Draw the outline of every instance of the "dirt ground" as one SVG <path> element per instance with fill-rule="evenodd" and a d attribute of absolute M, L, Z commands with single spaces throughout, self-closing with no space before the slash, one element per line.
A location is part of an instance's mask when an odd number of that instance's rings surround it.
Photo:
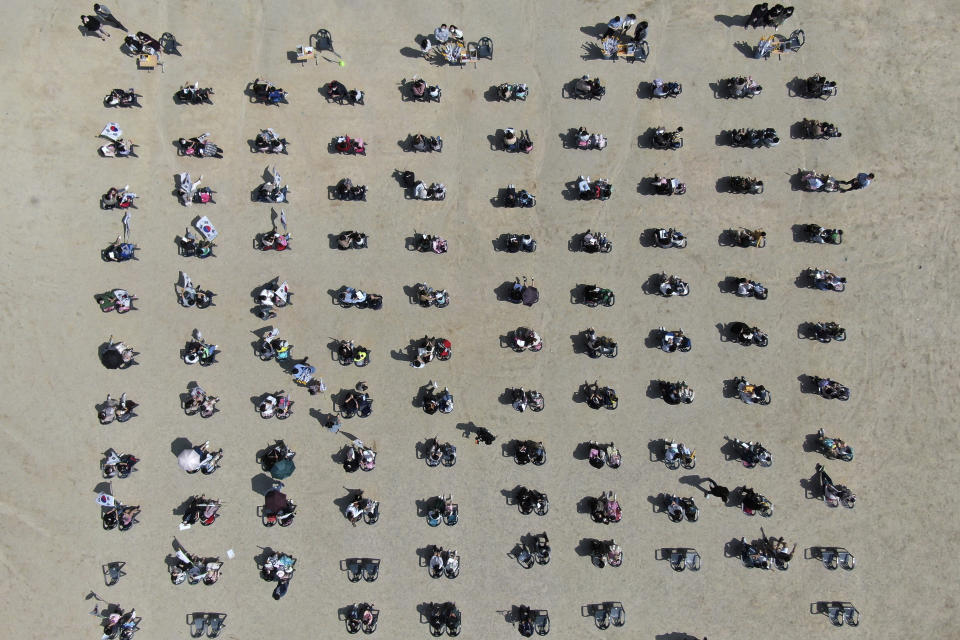
<path fill-rule="evenodd" d="M 112 2 L 109 7 L 133 31 L 175 33 L 183 56 L 164 56 L 163 71 L 138 71 L 115 28 L 106 42 L 81 35 L 76 24 L 87 3 L 12 1 L 15 24 L 0 43 L 0 66 L 9 88 L 3 106 L 8 184 L 4 280 L 19 293 L 1 310 L 10 362 L 0 376 L 8 401 L 0 422 L 8 454 L 3 496 L 3 603 L 22 637 L 97 637 L 90 590 L 143 616 L 142 638 L 186 637 L 188 612 L 227 612 L 226 638 L 344 634 L 337 611 L 356 601 L 373 602 L 380 610 L 379 635 L 428 638 L 417 609 L 424 602 L 454 600 L 463 612 L 463 638 L 513 637 L 503 613 L 519 603 L 550 610 L 553 638 L 580 638 L 595 628 L 580 606 L 622 600 L 628 626 L 607 633 L 638 638 L 812 638 L 828 632 L 830 622 L 810 609 L 818 600 L 850 600 L 864 616 L 859 633 L 874 638 L 957 637 L 957 496 L 950 490 L 957 461 L 956 231 L 958 66 L 949 44 L 958 27 L 956 2 L 814 2 L 801 4 L 780 32 L 803 28 L 807 42 L 798 53 L 759 62 L 735 45 L 763 35 L 738 26 L 751 3 L 449 2 Z M 278 275 L 296 294 L 274 322 L 329 385 L 326 395 L 311 397 L 275 364 L 255 359 L 251 291 Z M 279 437 L 298 452 L 286 492 L 300 507 L 293 527 L 264 529 L 256 514 L 265 484 L 254 454 Z M 144 510 L 131 532 L 103 531 L 97 517 L 98 461 L 109 446 L 143 459 L 132 478 L 112 482 L 114 495 Z M 595 28 L 619 10 L 650 21 L 647 63 L 583 59 Z M 435 66 L 417 56 L 415 37 L 455 22 L 469 41 L 492 37 L 495 57 L 461 68 Z M 250 247 L 254 234 L 270 229 L 270 207 L 249 198 L 269 164 L 292 189 L 286 209 L 294 250 L 261 254 Z M 131 226 L 139 261 L 107 265 L 98 254 L 121 230 L 121 213 L 97 209 L 98 194 L 126 183 L 139 195 Z M 222 579 L 213 587 L 172 586 L 164 564 L 176 537 L 189 551 L 226 560 Z M 731 553 L 740 537 L 760 538 L 761 529 L 798 545 L 789 572 L 747 570 Z M 340 435 L 327 434 L 315 416 L 332 411 L 332 394 L 365 380 L 375 401 L 373 417 L 346 421 Z M 692 486 L 705 477 L 766 493 L 777 506 L 773 518 L 750 518 Z M 799 166 L 849 179 L 864 170 L 877 174 L 867 191 L 809 195 L 790 186 Z M 275 603 L 254 562 L 264 546 L 299 558 L 288 596 Z M 204 213 L 221 231 L 214 260 L 179 258 L 174 237 Z M 172 453 L 184 439 L 225 448 L 223 468 L 211 477 L 187 476 Z M 818 461 L 859 496 L 856 510 L 832 509 L 806 495 Z M 178 531 L 177 505 L 200 492 L 225 501 L 215 526 Z M 698 451 L 695 471 L 672 471 L 649 459 L 653 441 L 675 436 Z M 380 500 L 383 514 L 377 526 L 351 528 L 337 508 L 349 488 Z M 783 141 L 774 149 L 744 150 L 716 144 L 722 129 L 775 126 Z M 463 558 L 459 579 L 433 581 L 417 562 L 431 543 L 456 548 Z M 553 546 L 552 563 L 526 571 L 507 555 L 524 535 L 546 530 Z M 414 371 L 403 353 L 423 334 L 449 337 L 453 359 Z M 762 441 L 776 457 L 770 469 L 747 469 L 724 455 L 727 436 Z M 430 529 L 418 515 L 418 501 L 451 492 L 462 510 L 460 525 Z M 181 207 L 172 193 L 174 174 L 187 170 L 216 190 L 216 205 Z M 178 306 L 173 288 L 180 269 L 217 293 L 216 306 L 203 312 Z M 377 445 L 376 471 L 347 475 L 334 460 L 352 436 Z M 218 365 L 203 369 L 183 365 L 178 353 L 194 327 L 221 347 Z M 618 443 L 626 460 L 620 470 L 594 470 L 575 451 L 591 438 Z M 625 510 L 622 522 L 604 528 L 582 512 L 585 497 L 615 489 Z M 393 175 L 396 168 L 449 187 L 443 203 L 408 201 Z M 651 507 L 660 492 L 696 497 L 700 522 L 673 524 Z M 817 71 L 839 82 L 839 95 L 826 102 L 790 97 L 787 84 Z M 415 455 L 417 443 L 434 434 L 459 446 L 458 465 L 431 470 Z M 193 380 L 222 400 L 214 418 L 185 417 L 176 399 Z M 98 132 L 112 120 L 138 145 L 136 159 L 100 159 Z M 381 311 L 338 309 L 328 293 L 346 283 L 385 295 Z M 260 420 L 250 399 L 280 389 L 292 391 L 295 415 L 285 422 Z M 99 426 L 93 405 L 123 391 L 140 404 L 136 420 Z M 455 413 L 427 417 L 412 401 L 431 378 L 451 388 Z M 373 350 L 368 369 L 342 368 L 329 358 L 331 340 L 350 336 Z M 111 334 L 137 347 L 139 367 L 108 372 L 96 352 Z M 721 342 L 718 325 L 739 320 L 760 326 L 771 336 L 765 350 Z M 496 290 L 519 274 L 535 278 L 542 300 L 530 309 L 497 300 Z M 515 466 L 501 447 L 514 438 L 543 440 L 550 462 L 537 468 Z M 855 446 L 853 463 L 827 461 L 807 445 L 820 426 Z M 595 569 L 584 551 L 586 539 L 612 537 L 626 550 L 622 568 Z M 618 390 L 619 409 L 596 412 L 576 400 L 577 385 L 596 379 Z M 301 67 L 288 54 L 320 27 L 331 31 L 336 52 Z M 581 174 L 610 179 L 614 196 L 604 203 L 571 201 L 566 189 Z M 697 391 L 694 404 L 675 408 L 649 396 L 650 381 L 684 379 Z M 521 516 L 504 498 L 518 484 L 549 493 L 548 516 Z M 225 150 L 223 160 L 179 158 L 172 141 L 206 132 Z M 748 406 L 723 393 L 728 380 L 742 375 L 772 390 L 771 406 Z M 619 341 L 619 358 L 592 361 L 580 350 L 578 334 L 590 326 Z M 718 100 L 710 84 L 750 73 L 765 89 L 753 100 Z M 804 116 L 834 121 L 844 136 L 827 142 L 792 139 L 790 127 Z M 846 343 L 825 345 L 798 337 L 798 324 L 835 319 L 848 330 Z M 797 277 L 810 266 L 828 267 L 849 281 L 842 295 L 807 289 Z M 450 290 L 453 304 L 440 311 L 410 305 L 405 291 L 422 281 Z M 601 77 L 608 91 L 600 102 L 563 99 L 562 86 L 583 73 Z M 663 270 L 688 280 L 692 293 L 676 300 L 646 294 L 643 283 Z M 825 401 L 801 388 L 806 375 L 833 377 L 852 388 L 850 402 Z M 349 584 L 338 562 L 353 555 L 382 558 L 380 580 Z M 529 155 L 491 150 L 490 138 L 505 126 L 528 130 L 536 146 Z M 418 73 L 444 90 L 439 105 L 403 101 L 398 85 Z M 845 546 L 858 557 L 855 571 L 827 571 L 807 550 L 822 545 Z M 614 308 L 593 310 L 571 302 L 572 288 L 596 282 L 617 292 Z M 92 296 L 118 286 L 139 296 L 134 314 L 101 314 Z M 760 251 L 719 246 L 723 229 L 763 226 L 769 243 Z M 677 226 L 690 237 L 687 249 L 666 251 L 641 245 L 644 229 Z M 676 546 L 696 547 L 703 559 L 701 571 L 675 574 L 655 553 Z M 363 107 L 329 105 L 317 89 L 334 78 L 367 92 Z M 572 253 L 567 244 L 587 228 L 607 232 L 616 249 L 608 256 Z M 683 328 L 695 345 L 690 353 L 665 355 L 649 335 L 660 325 Z M 289 105 L 252 105 L 243 90 L 259 76 L 289 91 Z M 768 301 L 743 300 L 721 290 L 725 277 L 756 277 L 771 289 Z M 498 345 L 517 326 L 532 326 L 545 338 L 542 352 L 517 354 Z M 841 247 L 796 241 L 795 226 L 810 222 L 844 228 Z M 543 392 L 546 410 L 517 414 L 501 398 L 516 384 Z M 214 106 L 176 106 L 171 97 L 184 80 L 215 87 Z M 289 156 L 254 155 L 248 141 L 268 125 L 290 141 Z M 506 232 L 531 232 L 540 246 L 534 255 L 495 252 L 493 239 Z M 683 126 L 684 148 L 676 153 L 644 148 L 647 130 Z M 682 197 L 649 196 L 637 185 L 654 174 L 677 176 L 689 189 Z M 563 148 L 567 131 L 582 125 L 609 137 L 603 152 Z M 416 231 L 439 234 L 450 242 L 443 257 L 406 251 L 404 240 Z M 767 188 L 758 198 L 721 193 L 721 176 L 761 176 Z M 510 182 L 537 195 L 535 209 L 501 209 L 491 201 Z M 407 154 L 398 142 L 417 131 L 444 137 L 443 154 Z M 333 202 L 327 192 L 342 176 L 369 187 L 367 203 Z M 366 231 L 371 247 L 361 253 L 332 251 L 330 237 L 346 228 Z M 656 78 L 684 84 L 678 100 L 638 98 L 638 85 Z M 102 97 L 114 87 L 135 87 L 143 109 L 107 110 Z M 344 132 L 368 142 L 366 158 L 330 154 L 329 141 Z M 530 84 L 526 102 L 497 103 L 489 89 L 504 81 Z M 476 446 L 464 435 L 476 424 L 499 436 L 493 447 Z M 127 576 L 107 589 L 100 566 L 125 560 Z"/>

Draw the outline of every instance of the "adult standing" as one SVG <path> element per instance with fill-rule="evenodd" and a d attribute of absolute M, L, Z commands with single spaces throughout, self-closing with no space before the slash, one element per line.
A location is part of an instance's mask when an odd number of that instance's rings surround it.
<path fill-rule="evenodd" d="M 115 18 L 109 8 L 102 4 L 94 3 L 93 8 L 96 15 L 105 23 L 110 24 L 127 33 L 128 30 L 120 21 Z"/>

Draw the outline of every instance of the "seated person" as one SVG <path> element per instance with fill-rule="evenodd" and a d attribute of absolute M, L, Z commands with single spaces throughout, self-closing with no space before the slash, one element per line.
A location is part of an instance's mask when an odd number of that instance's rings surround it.
<path fill-rule="evenodd" d="M 447 390 L 449 389 L 445 388 L 439 398 L 439 411 L 446 414 L 452 413 L 454 406 L 454 402 L 452 394 Z"/>
<path fill-rule="evenodd" d="M 332 99 L 341 99 L 347 95 L 347 89 L 340 81 L 331 81 L 327 86 L 328 97 Z"/>
<path fill-rule="evenodd" d="M 586 252 L 591 253 L 595 252 L 599 250 L 599 239 L 588 229 L 584 235 L 582 241 L 583 250 Z"/>
<path fill-rule="evenodd" d="M 587 399 L 587 403 L 590 408 L 598 409 L 603 406 L 604 399 L 602 394 L 598 389 L 594 389 L 589 392 Z"/>
<path fill-rule="evenodd" d="M 443 552 L 442 547 L 434 546 L 433 553 L 429 561 L 429 570 L 431 575 L 437 576 L 441 574 L 443 570 L 444 564 L 442 556 Z"/>
<path fill-rule="evenodd" d="M 352 525 L 356 526 L 356 523 L 362 518 L 363 510 L 360 506 L 361 502 L 358 498 L 358 500 L 349 504 L 345 511 L 345 515 Z"/>
<path fill-rule="evenodd" d="M 367 300 L 368 294 L 359 289 L 347 288 L 341 293 L 341 297 L 344 302 L 354 304 L 358 304 Z"/>
<path fill-rule="evenodd" d="M 350 234 L 345 233 L 341 233 L 338 237 L 338 249 L 345 250 L 351 248 L 353 240 Z"/>
<path fill-rule="evenodd" d="M 592 195 L 590 181 L 590 177 L 580 176 L 577 183 L 579 194 L 579 198 L 582 200 L 587 200 L 591 199 Z"/>
<path fill-rule="evenodd" d="M 575 91 L 579 94 L 592 94 L 594 86 L 592 82 L 586 74 L 576 81 L 574 87 Z"/>
<path fill-rule="evenodd" d="M 101 197 L 101 207 L 105 209 L 109 209 L 117 207 L 119 204 L 119 191 L 115 188 L 111 187 L 106 194 Z"/>
<path fill-rule="evenodd" d="M 429 199 L 428 191 L 425 185 L 422 181 L 417 181 L 414 187 L 414 197 L 417 199 Z"/>
<path fill-rule="evenodd" d="M 514 128 L 508 128 L 504 130 L 503 144 L 506 150 L 511 151 L 516 149 L 518 140 Z"/>
<path fill-rule="evenodd" d="M 512 184 L 510 184 L 505 191 L 503 201 L 504 206 L 508 208 L 512 208 L 516 206 L 517 202 L 517 192 L 515 186 Z"/>
<path fill-rule="evenodd" d="M 673 521 L 678 521 L 682 519 L 684 514 L 683 508 L 679 501 L 676 497 L 672 497 L 669 504 L 668 503 L 667 511 L 669 518 Z"/>
<path fill-rule="evenodd" d="M 435 200 L 442 200 L 445 198 L 446 188 L 443 183 L 432 183 L 430 187 L 427 190 L 427 198 Z"/>
<path fill-rule="evenodd" d="M 510 291 L 510 299 L 517 302 L 522 300 L 522 295 L 524 287 L 520 282 L 519 276 L 517 277 Z"/>
<path fill-rule="evenodd" d="M 647 21 L 642 21 L 637 24 L 633 39 L 635 43 L 639 43 L 646 40 L 648 24 Z"/>

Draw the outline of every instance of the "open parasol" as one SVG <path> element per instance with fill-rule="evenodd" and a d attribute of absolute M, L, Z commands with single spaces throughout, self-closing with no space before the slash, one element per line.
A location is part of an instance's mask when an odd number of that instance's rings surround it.
<path fill-rule="evenodd" d="M 200 466 L 200 454 L 193 448 L 186 449 L 178 455 L 178 464 L 184 471 L 189 472 L 197 471 Z"/>
<path fill-rule="evenodd" d="M 287 499 L 286 495 L 278 490 L 271 490 L 266 493 L 265 498 L 264 509 L 270 512 L 277 513 L 283 510 L 287 504 Z"/>
<path fill-rule="evenodd" d="M 123 363 L 123 357 L 121 353 L 114 348 L 110 348 L 101 353 L 101 361 L 104 366 L 109 369 L 117 369 L 121 367 Z"/>
<path fill-rule="evenodd" d="M 522 303 L 527 306 L 531 306 L 539 300 L 539 292 L 537 288 L 531 285 L 532 286 L 524 286 L 521 293 Z"/>
<path fill-rule="evenodd" d="M 295 465 L 292 459 L 284 459 L 277 462 L 271 467 L 270 472 L 271 477 L 280 480 L 289 477 L 295 471 Z"/>

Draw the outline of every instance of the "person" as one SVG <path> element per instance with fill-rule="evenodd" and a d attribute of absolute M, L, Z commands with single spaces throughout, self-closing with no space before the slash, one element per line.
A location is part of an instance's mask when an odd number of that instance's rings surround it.
<path fill-rule="evenodd" d="M 521 636 L 526 637 L 530 637 L 534 634 L 533 619 L 533 615 L 529 607 L 525 605 L 521 605 L 518 609 L 517 618 L 517 628 Z"/>
<path fill-rule="evenodd" d="M 448 29 L 451 38 L 462 41 L 463 37 L 463 32 L 459 28 L 452 24 L 451 24 Z"/>
<path fill-rule="evenodd" d="M 579 193 L 579 199 L 584 200 L 588 200 L 591 198 L 590 177 L 588 176 L 585 177 L 581 175 L 578 180 L 577 184 Z"/>
<path fill-rule="evenodd" d="M 768 26 L 778 27 L 786 19 L 785 12 L 785 7 L 781 4 L 776 4 L 768 10 L 764 19 L 764 23 Z"/>
<path fill-rule="evenodd" d="M 119 204 L 119 192 L 117 188 L 111 187 L 101 198 L 101 208 L 106 209 L 111 209 L 117 207 Z"/>
<path fill-rule="evenodd" d="M 719 497 L 724 504 L 728 501 L 730 490 L 726 487 L 719 485 L 711 478 L 707 478 L 706 480 L 709 484 L 709 488 L 706 492 L 706 500 L 713 496 Z"/>
<path fill-rule="evenodd" d="M 763 502 L 761 495 L 754 491 L 754 489 L 743 486 L 742 489 L 742 498 L 744 507 L 748 510 L 753 511 L 760 510 L 763 506 Z"/>
<path fill-rule="evenodd" d="M 491 445 L 496 437 L 487 429 L 483 427 L 478 427 L 476 430 L 476 434 L 475 443 L 478 444 L 482 442 L 487 445 Z"/>
<path fill-rule="evenodd" d="M 585 127 L 581 126 L 578 130 L 576 136 L 577 134 L 578 142 L 579 146 L 588 146 L 590 138 L 590 135 Z"/>
<path fill-rule="evenodd" d="M 670 501 L 667 507 L 667 511 L 669 518 L 673 521 L 680 521 L 683 517 L 684 511 L 679 501 L 675 496 L 671 496 Z"/>
<path fill-rule="evenodd" d="M 432 183 L 430 187 L 427 190 L 427 198 L 435 200 L 445 200 L 446 186 L 442 183 Z"/>
<path fill-rule="evenodd" d="M 452 413 L 454 406 L 453 396 L 445 386 L 439 398 L 439 409 L 441 413 L 447 414 Z"/>
<path fill-rule="evenodd" d="M 587 403 L 589 407 L 595 409 L 599 409 L 603 404 L 604 399 L 603 396 L 595 384 L 589 391 L 587 399 Z"/>
<path fill-rule="evenodd" d="M 842 182 L 845 184 L 850 185 L 850 188 L 846 191 L 858 189 L 863 189 L 869 186 L 874 178 L 875 177 L 873 173 L 860 172 L 854 179 Z"/>
<path fill-rule="evenodd" d="M 512 404 L 513 408 L 522 413 L 527 407 L 526 394 L 523 388 L 513 390 L 514 396 Z M 525 455 L 526 449 L 525 445 L 521 445 L 520 449 Z"/>
<path fill-rule="evenodd" d="M 110 394 L 108 394 L 103 408 L 98 411 L 98 418 L 101 424 L 109 424 L 116 418 L 118 406 L 126 406 L 126 394 L 123 392 L 120 402 L 113 400 Z"/>
<path fill-rule="evenodd" d="M 514 128 L 506 128 L 504 131 L 503 143 L 504 143 L 505 150 L 510 151 L 516 150 L 518 140 Z"/>
<path fill-rule="evenodd" d="M 768 11 L 767 7 L 768 7 L 767 3 L 762 3 L 754 6 L 749 17 L 748 18 L 744 28 L 751 27 L 756 28 L 762 26 L 766 19 Z"/>
<path fill-rule="evenodd" d="M 335 415 L 331 415 L 323 425 L 328 429 L 330 433 L 335 434 L 339 432 L 341 426 L 341 422 L 339 416 Z"/>
<path fill-rule="evenodd" d="M 81 16 L 81 22 L 86 31 L 98 36 L 102 40 L 103 40 L 111 35 L 103 31 L 101 21 L 95 16 Z"/>
<path fill-rule="evenodd" d="M 421 53 L 424 57 L 428 56 L 433 47 L 433 46 L 428 37 L 424 37 L 420 43 Z"/>
<path fill-rule="evenodd" d="M 433 547 L 433 552 L 429 561 L 429 570 L 431 575 L 438 576 L 442 573 L 444 565 L 442 556 L 443 552 L 443 548 L 435 545 Z"/>
<path fill-rule="evenodd" d="M 824 181 L 818 175 L 813 172 L 810 172 L 804 175 L 804 177 L 808 190 L 813 191 L 817 191 L 821 189 L 824 185 Z"/>
<path fill-rule="evenodd" d="M 523 130 L 519 138 L 519 142 L 520 150 L 525 153 L 529 153 L 533 148 L 533 143 L 528 130 Z"/>
<path fill-rule="evenodd" d="M 140 513 L 141 509 L 139 505 L 134 506 L 125 506 L 120 513 L 120 523 L 119 525 L 121 529 L 129 529 L 134 523 L 136 516 Z"/>
<path fill-rule="evenodd" d="M 633 39 L 634 43 L 638 44 L 646 40 L 647 35 L 648 23 L 647 21 L 640 21 L 637 25 L 635 30 Z"/>
<path fill-rule="evenodd" d="M 197 302 L 197 289 L 192 282 L 191 278 L 185 273 L 181 271 L 180 273 L 182 282 L 180 289 L 179 295 L 181 306 L 188 307 L 196 306 Z"/>
<path fill-rule="evenodd" d="M 98 3 L 94 3 L 93 8 L 94 12 L 104 23 L 108 23 L 123 31 L 128 31 L 124 25 L 117 20 L 107 6 Z"/>
<path fill-rule="evenodd" d="M 362 493 L 361 491 L 356 500 L 348 505 L 346 509 L 345 514 L 352 526 L 355 527 L 357 522 L 361 519 L 363 512 L 359 505 L 360 505 L 362 499 Z"/>
<path fill-rule="evenodd" d="M 450 37 L 450 32 L 446 24 L 441 24 L 440 27 L 436 28 L 434 32 L 434 36 L 438 44 L 445 44 Z"/>

